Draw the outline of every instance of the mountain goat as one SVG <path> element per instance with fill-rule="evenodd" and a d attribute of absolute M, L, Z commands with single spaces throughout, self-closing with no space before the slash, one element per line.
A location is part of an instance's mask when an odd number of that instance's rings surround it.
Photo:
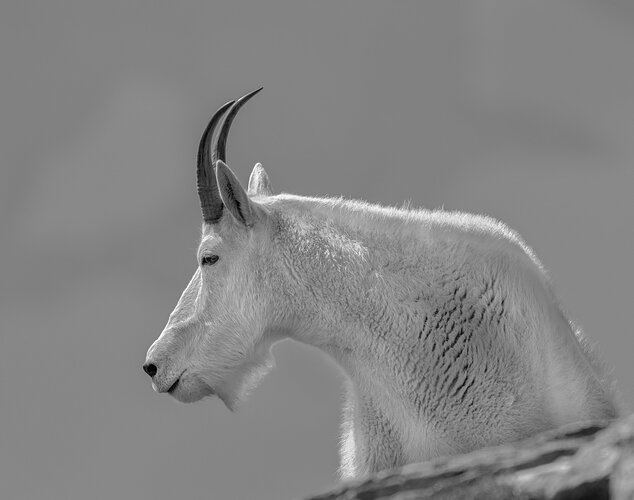
<path fill-rule="evenodd" d="M 387 208 L 358 201 L 273 194 L 269 178 L 259 163 L 253 168 L 246 191 L 225 162 L 226 139 L 237 110 L 259 90 L 227 103 L 216 112 L 202 136 L 198 152 L 197 185 L 203 216 L 202 237 L 197 253 L 198 267 L 159 337 L 149 348 L 144 368 L 157 392 L 167 392 L 181 402 L 192 402 L 216 394 L 230 409 L 235 407 L 272 367 L 271 345 L 287 337 L 317 347 L 335 359 L 348 378 L 341 447 L 341 476 L 358 477 L 377 470 L 511 441 L 573 421 L 614 417 L 617 412 L 610 379 L 560 308 L 539 260 L 515 232 L 491 218 L 465 213 Z M 226 113 L 214 148 L 210 148 L 215 129 Z"/>

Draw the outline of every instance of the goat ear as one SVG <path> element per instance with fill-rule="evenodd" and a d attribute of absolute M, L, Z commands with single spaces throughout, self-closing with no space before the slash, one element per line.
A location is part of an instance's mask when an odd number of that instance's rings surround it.
<path fill-rule="evenodd" d="M 255 221 L 255 213 L 254 208 L 246 192 L 235 175 L 231 170 L 221 159 L 216 162 L 216 176 L 219 194 L 224 205 L 237 221 L 250 228 Z"/>
<path fill-rule="evenodd" d="M 252 196 L 261 195 L 269 196 L 273 194 L 271 182 L 268 175 L 260 163 L 257 163 L 254 167 L 250 176 L 248 186 L 248 194 Z"/>

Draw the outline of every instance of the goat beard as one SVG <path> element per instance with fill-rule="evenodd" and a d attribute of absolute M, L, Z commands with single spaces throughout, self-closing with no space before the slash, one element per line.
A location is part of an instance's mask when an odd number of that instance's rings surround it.
<path fill-rule="evenodd" d="M 228 374 L 221 383 L 215 383 L 209 378 L 202 376 L 201 380 L 208 385 L 229 410 L 233 412 L 237 410 L 242 403 L 245 402 L 261 381 L 275 366 L 275 360 L 269 352 L 266 357 L 258 359 L 246 360 L 235 369 Z"/>

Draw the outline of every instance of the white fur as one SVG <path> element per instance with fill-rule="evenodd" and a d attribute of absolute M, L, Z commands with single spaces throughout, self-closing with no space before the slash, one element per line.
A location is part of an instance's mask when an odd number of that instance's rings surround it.
<path fill-rule="evenodd" d="M 493 219 L 464 213 L 386 208 L 357 201 L 270 194 L 270 180 L 260 165 L 251 176 L 248 207 L 233 205 L 216 225 L 204 225 L 198 256 L 211 252 L 221 257 L 217 264 L 198 269 L 161 335 L 148 352 L 148 359 L 160 366 L 154 381 L 159 390 L 166 390 L 182 373 L 175 398 L 190 402 L 215 392 L 232 409 L 273 365 L 269 351 L 272 343 L 286 337 L 318 347 L 336 360 L 348 377 L 341 443 L 341 476 L 358 477 L 374 471 L 514 440 L 570 422 L 616 416 L 611 382 L 560 309 L 540 262 L 517 234 Z M 240 183 L 224 172 L 231 189 L 221 193 L 223 201 L 229 204 Z M 248 224 L 233 215 L 237 209 L 249 214 Z"/>

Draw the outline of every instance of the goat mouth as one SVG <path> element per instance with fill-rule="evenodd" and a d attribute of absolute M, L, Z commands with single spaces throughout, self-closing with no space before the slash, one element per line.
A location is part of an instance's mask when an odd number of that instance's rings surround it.
<path fill-rule="evenodd" d="M 173 393 L 176 389 L 180 381 L 180 376 L 172 385 L 167 391 L 169 394 L 173 394 Z"/>

